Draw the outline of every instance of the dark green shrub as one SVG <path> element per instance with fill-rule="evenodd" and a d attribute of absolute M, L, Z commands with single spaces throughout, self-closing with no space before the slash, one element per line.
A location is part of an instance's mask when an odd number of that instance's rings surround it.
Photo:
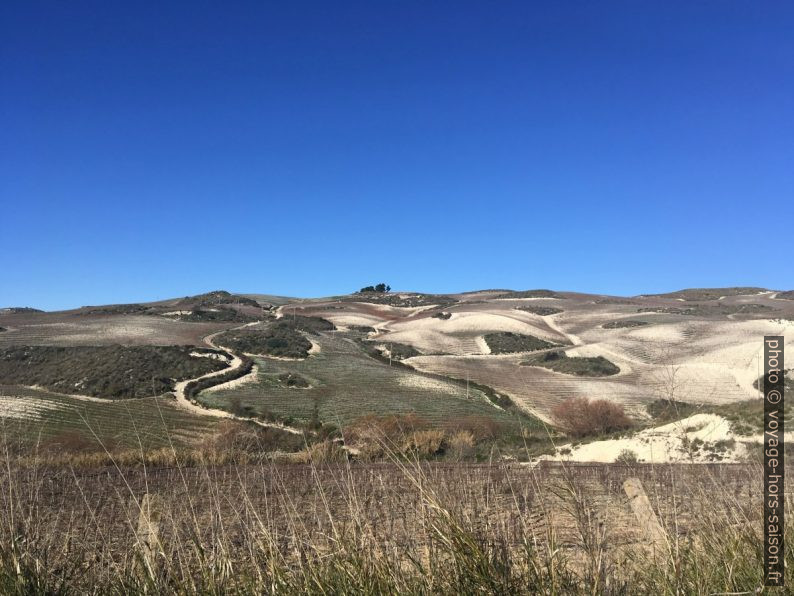
<path fill-rule="evenodd" d="M 493 354 L 524 352 L 533 351 L 555 347 L 557 344 L 552 343 L 530 335 L 526 335 L 509 332 L 499 332 L 484 335 L 485 341 Z"/>

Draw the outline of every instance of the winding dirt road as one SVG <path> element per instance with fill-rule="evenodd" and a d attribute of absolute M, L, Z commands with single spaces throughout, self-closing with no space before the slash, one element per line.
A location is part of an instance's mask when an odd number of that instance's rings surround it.
<path fill-rule="evenodd" d="M 256 321 L 230 329 L 219 331 L 204 337 L 202 341 L 211 348 L 222 352 L 230 358 L 229 367 L 194 378 L 181 381 L 175 384 L 174 392 L 177 405 L 193 413 L 198 415 L 252 422 L 267 428 L 273 428 L 301 436 L 304 431 L 284 425 L 235 415 L 227 411 L 204 407 L 188 399 L 186 395 L 186 389 L 189 384 L 197 380 L 223 375 L 231 371 L 236 370 L 243 366 L 243 361 L 240 357 L 230 350 L 214 343 L 214 338 L 228 331 L 240 329 L 258 324 L 263 321 Z"/>

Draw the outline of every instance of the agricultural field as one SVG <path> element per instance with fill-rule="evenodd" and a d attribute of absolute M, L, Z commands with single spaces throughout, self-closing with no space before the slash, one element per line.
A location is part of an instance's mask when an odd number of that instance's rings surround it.
<path fill-rule="evenodd" d="M 516 417 L 494 405 L 482 391 L 470 385 L 467 397 L 466 384 L 435 376 L 418 373 L 412 369 L 372 358 L 353 334 L 334 332 L 323 332 L 311 337 L 319 346 L 318 352 L 303 360 L 286 360 L 256 357 L 257 380 L 229 389 L 210 390 L 199 395 L 199 402 L 209 407 L 229 408 L 231 404 L 250 408 L 257 415 L 272 414 L 279 418 L 305 422 L 317 418 L 321 422 L 341 427 L 366 414 L 402 414 L 413 413 L 432 422 L 440 422 L 457 417 L 484 416 L 508 425 L 517 425 Z M 300 388 L 286 385 L 279 378 L 286 373 L 305 380 L 308 387 Z"/>
<path fill-rule="evenodd" d="M 213 419 L 195 415 L 178 408 L 171 396 L 150 397 L 112 402 L 71 396 L 16 386 L 0 386 L 0 424 L 4 441 L 14 446 L 54 453 L 65 451 L 96 451 L 98 446 L 103 450 L 153 448 L 191 445 L 211 433 L 217 424 Z"/>

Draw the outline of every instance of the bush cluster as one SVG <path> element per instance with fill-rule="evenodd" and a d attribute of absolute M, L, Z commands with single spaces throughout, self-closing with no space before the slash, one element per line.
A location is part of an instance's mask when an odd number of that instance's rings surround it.
<path fill-rule="evenodd" d="M 276 324 L 313 334 L 317 334 L 324 331 L 332 331 L 336 330 L 334 324 L 327 320 L 319 317 L 314 317 L 299 315 L 286 315 Z"/>
<path fill-rule="evenodd" d="M 413 293 L 411 294 L 395 294 L 372 292 L 367 292 L 363 293 L 357 293 L 351 296 L 344 298 L 343 300 L 387 305 L 397 307 L 406 307 L 410 308 L 422 306 L 428 306 L 432 305 L 445 306 L 455 304 L 457 300 L 449 296 Z"/>
<path fill-rule="evenodd" d="M 306 358 L 312 345 L 310 341 L 304 337 L 302 333 L 285 322 L 279 322 L 263 330 L 243 329 L 228 332 L 220 336 L 217 340 L 219 344 L 239 352 L 293 358 Z"/>
<path fill-rule="evenodd" d="M 503 430 L 499 423 L 485 416 L 468 416 L 451 418 L 440 426 L 433 426 L 425 419 L 412 413 L 407 414 L 382 416 L 371 414 L 360 417 L 344 429 L 343 434 L 346 442 L 353 446 L 358 458 L 366 460 L 376 460 L 395 455 L 425 458 L 447 455 L 457 460 L 471 457 L 478 443 L 495 441 Z"/>
<path fill-rule="evenodd" d="M 360 289 L 358 293 L 370 293 L 368 292 L 377 293 L 386 293 L 391 291 L 391 287 L 384 283 L 380 283 L 373 286 L 367 286 Z"/>
<path fill-rule="evenodd" d="M 648 322 L 639 320 L 616 320 L 603 324 L 601 328 L 608 329 L 631 328 L 645 326 L 649 324 Z"/>
<path fill-rule="evenodd" d="M 526 361 L 521 362 L 520 365 L 537 366 L 547 368 L 560 373 L 580 376 L 597 377 L 610 376 L 620 373 L 620 368 L 602 356 L 592 357 L 569 357 L 564 351 L 550 351 Z"/>
<path fill-rule="evenodd" d="M 552 343 L 534 336 L 509 332 L 487 333 L 484 338 L 488 346 L 493 354 L 524 352 L 533 351 L 555 347 L 557 344 Z"/>
<path fill-rule="evenodd" d="M 633 422 L 626 414 L 622 405 L 603 399 L 590 400 L 580 397 L 575 397 L 564 401 L 553 408 L 551 412 L 554 421 L 571 437 L 582 437 L 603 434 L 627 429 L 633 426 Z"/>

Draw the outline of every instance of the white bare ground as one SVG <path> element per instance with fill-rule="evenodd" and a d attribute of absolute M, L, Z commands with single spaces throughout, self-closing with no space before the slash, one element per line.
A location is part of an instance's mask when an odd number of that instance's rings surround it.
<path fill-rule="evenodd" d="M 575 345 L 579 345 L 584 342 L 577 336 L 572 334 L 565 331 L 561 328 L 557 319 L 555 315 L 546 317 L 546 322 L 550 327 L 556 331 L 562 336 L 566 338 L 571 344 Z"/>
<path fill-rule="evenodd" d="M 661 426 L 637 432 L 632 437 L 597 441 L 576 446 L 566 445 L 559 446 L 555 456 L 542 456 L 541 459 L 560 461 L 589 462 L 613 462 L 625 451 L 633 452 L 640 462 L 653 463 L 703 463 L 716 461 L 735 462 L 743 460 L 747 453 L 747 446 L 736 437 L 732 430 L 730 422 L 720 416 L 713 414 L 696 414 L 688 418 Z M 696 440 L 703 443 L 692 445 Z"/>
<path fill-rule="evenodd" d="M 27 397 L 2 395 L 0 398 L 0 418 L 6 418 L 24 420 L 31 420 L 38 419 L 43 412 L 63 409 L 61 404 L 59 404 L 41 399 Z"/>
<path fill-rule="evenodd" d="M 412 345 L 421 351 L 427 353 L 448 353 L 458 355 L 477 353 L 490 353 L 477 338 L 487 333 L 508 332 L 535 336 L 557 343 L 566 336 L 554 332 L 543 320 L 520 311 L 495 309 L 491 312 L 481 311 L 455 312 L 450 319 L 442 319 L 431 317 L 414 318 L 386 323 L 379 327 L 386 332 L 379 339 Z"/>
<path fill-rule="evenodd" d="M 477 344 L 480 353 L 486 355 L 491 354 L 491 350 L 484 337 L 485 336 L 478 336 L 476 339 Z"/>
<path fill-rule="evenodd" d="M 208 358 L 217 360 L 225 362 L 229 362 L 229 358 L 225 354 L 215 353 L 207 353 L 191 352 L 189 355 L 192 357 Z"/>
<path fill-rule="evenodd" d="M 354 326 L 366 326 L 373 327 L 381 323 L 383 319 L 379 317 L 362 313 L 350 313 L 342 312 L 336 313 L 330 310 L 327 314 L 323 313 L 323 318 L 330 321 L 338 328 Z"/>

